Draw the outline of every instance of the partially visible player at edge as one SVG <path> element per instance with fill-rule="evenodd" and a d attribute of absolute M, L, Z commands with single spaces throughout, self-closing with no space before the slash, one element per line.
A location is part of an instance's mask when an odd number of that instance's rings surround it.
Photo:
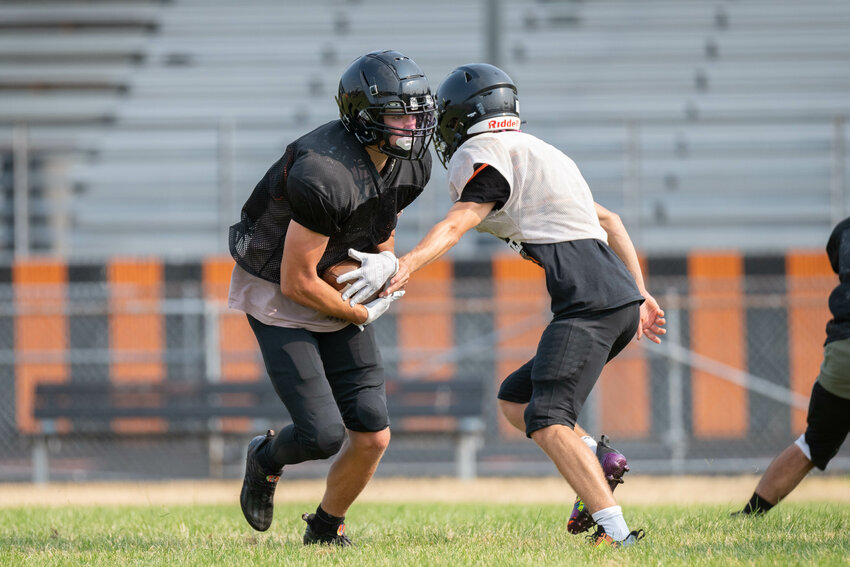
<path fill-rule="evenodd" d="M 813 385 L 807 415 L 807 427 L 804 433 L 773 460 L 757 485 L 748 503 L 736 515 L 759 515 L 768 511 L 794 490 L 814 467 L 823 470 L 840 449 L 850 431 L 850 218 L 846 218 L 835 226 L 827 242 L 826 250 L 832 269 L 839 277 L 839 283 L 830 294 L 829 307 L 833 317 L 827 324 L 822 363 L 819 374 Z"/>
<path fill-rule="evenodd" d="M 241 221 L 230 228 L 230 250 L 236 262 L 230 285 L 229 306 L 245 312 L 259 345 L 271 382 L 293 421 L 276 435 L 271 429 L 248 444 L 246 468 L 240 501 L 245 518 L 254 529 L 264 532 L 272 524 L 275 487 L 285 466 L 338 455 L 329 470 L 325 494 L 315 513 L 305 514 L 304 544 L 352 545 L 343 526 L 345 513 L 373 475 L 390 439 L 382 362 L 371 324 L 404 292 L 398 292 L 363 305 L 350 303 L 319 276 L 326 268 L 360 252 L 370 252 L 357 272 L 368 281 L 379 280 L 381 284 L 398 269 L 393 249 L 397 215 L 421 193 L 431 175 L 430 141 L 435 127 L 434 103 L 427 79 L 415 62 L 396 51 L 374 51 L 356 59 L 341 76 L 337 100 L 340 117 L 295 140 L 262 178 L 242 208 Z"/>
<path fill-rule="evenodd" d="M 635 249 L 619 217 L 594 202 L 588 186 L 573 161 L 557 149 L 522 131 L 516 87 L 505 72 L 488 64 L 472 64 L 459 67 L 448 75 L 437 90 L 437 152 L 448 169 L 449 189 L 454 205 L 413 250 L 399 259 L 400 267 L 383 294 L 392 293 L 406 284 L 412 272 L 444 255 L 470 227 L 496 236 L 544 269 L 554 317 L 541 336 L 535 357 L 505 379 L 498 394 L 500 406 L 508 421 L 540 445 L 575 491 L 598 529 L 590 538 L 594 544 L 629 545 L 643 537 L 643 529 L 630 532 L 598 461 L 574 428 L 578 414 L 607 361 L 620 352 L 636 334 L 660 343 L 665 315 L 645 287 Z"/>

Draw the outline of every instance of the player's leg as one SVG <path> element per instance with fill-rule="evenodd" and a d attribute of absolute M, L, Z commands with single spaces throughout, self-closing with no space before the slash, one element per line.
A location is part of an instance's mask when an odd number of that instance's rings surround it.
<path fill-rule="evenodd" d="M 624 482 L 623 475 L 630 470 L 625 456 L 611 446 L 607 435 L 602 435 L 598 443 L 582 429 L 577 424 L 574 429 L 598 460 L 601 466 L 605 478 L 613 492 L 619 484 Z M 573 534 L 580 534 L 590 529 L 595 523 L 588 509 L 581 498 L 577 496 L 567 524 L 568 531 Z"/>
<path fill-rule="evenodd" d="M 613 492 L 619 484 L 624 483 L 623 476 L 629 469 L 626 457 L 619 451 L 612 447 L 607 436 L 602 435 L 598 442 L 591 437 L 577 425 L 575 429 L 598 459 L 606 479 Z M 567 523 L 567 528 L 570 533 L 579 534 L 589 530 L 596 523 L 581 498 L 577 496 L 570 516 Z M 631 340 L 633 335 L 628 332 L 624 332 L 614 342 L 608 355 L 608 362 L 624 349 Z"/>
<path fill-rule="evenodd" d="M 304 543 L 328 543 L 348 546 L 351 542 L 344 534 L 344 518 L 349 508 L 371 479 L 390 441 L 389 421 L 387 412 L 383 370 L 373 328 L 368 326 L 362 331 L 352 325 L 336 333 L 322 336 L 319 343 L 326 374 L 348 432 L 348 439 L 332 464 L 327 477 L 325 493 L 315 514 L 306 514 L 304 518 L 308 525 L 304 537 Z"/>
<path fill-rule="evenodd" d="M 531 437 L 544 451 L 554 463 L 561 474 L 575 491 L 580 495 L 591 511 L 596 511 L 617 505 L 606 482 L 597 459 L 590 453 L 582 440 L 568 425 L 552 424 L 532 432 Z"/>
<path fill-rule="evenodd" d="M 373 433 L 358 432 L 349 430 L 348 439 L 332 464 L 327 477 L 327 488 L 322 500 L 321 505 L 326 511 L 338 517 L 344 517 L 350 506 L 359 495 L 372 477 L 389 443 L 390 437 L 390 431 L 388 427 L 381 431 Z"/>
<path fill-rule="evenodd" d="M 826 390 L 817 380 L 813 386 L 808 411 L 806 432 L 793 444 L 784 450 L 770 465 L 760 480 L 750 500 L 738 514 L 746 515 L 751 514 L 759 515 L 768 511 L 791 492 L 815 466 L 824 471 L 829 461 L 837 454 L 850 431 L 850 400 L 836 395 Z"/>
<path fill-rule="evenodd" d="M 613 490 L 617 485 L 623 482 L 622 477 L 629 469 L 624 455 L 610 446 L 608 437 L 604 435 L 597 441 L 577 423 L 573 429 L 599 461 L 602 466 L 605 476 Z M 524 414 L 527 402 L 521 403 L 498 399 L 501 412 L 509 423 L 517 429 L 524 432 L 525 428 Z"/>
<path fill-rule="evenodd" d="M 602 435 L 596 445 L 595 452 L 604 472 L 606 480 L 613 492 L 618 485 L 623 483 L 623 475 L 630 470 L 625 457 L 622 453 L 610 445 L 610 440 L 606 435 Z M 614 339 L 607 356 L 606 363 L 616 357 L 631 341 L 637 328 L 633 329 L 629 322 L 630 313 L 635 311 L 639 314 L 639 303 L 624 307 L 615 318 L 623 323 L 621 332 Z M 634 323 L 639 325 L 639 315 Z M 613 328 L 617 328 L 617 323 L 614 323 Z"/>
<path fill-rule="evenodd" d="M 573 429 L 576 418 L 616 344 L 624 336 L 632 336 L 639 318 L 636 304 L 584 318 L 554 320 L 543 333 L 532 370 L 533 395 L 525 414 L 527 431 L 553 461 L 558 469 L 582 500 L 593 517 L 605 529 L 601 533 L 616 541 L 622 541 L 629 537 L 629 531 L 596 457 Z"/>
<path fill-rule="evenodd" d="M 573 428 L 575 432 L 587 446 L 593 454 L 595 454 L 601 465 L 606 478 L 613 492 L 616 486 L 623 483 L 623 475 L 630 470 L 625 457 L 622 453 L 610 445 L 610 440 L 607 436 L 603 434 L 598 441 L 595 439 L 577 423 Z"/>
<path fill-rule="evenodd" d="M 590 449 L 594 452 L 596 451 L 597 441 L 585 430 L 577 423 L 576 423 L 573 429 L 578 436 L 587 444 Z"/>
<path fill-rule="evenodd" d="M 524 413 L 532 394 L 531 372 L 534 364 L 534 357 L 511 374 L 502 382 L 498 395 L 498 402 L 501 413 L 512 426 L 521 431 L 525 432 L 525 420 Z M 596 452 L 597 442 L 582 428 L 577 423 L 573 429 L 585 442 L 592 451 Z"/>
<path fill-rule="evenodd" d="M 501 384 L 498 396 L 499 407 L 508 422 L 520 431 L 525 431 L 525 411 L 532 394 L 531 374 L 534 363 L 534 357 L 507 377 Z M 625 458 L 622 454 L 610 447 L 607 442 L 607 438 L 603 436 L 601 445 L 576 423 L 574 430 L 597 459 L 602 467 L 603 474 L 613 488 L 622 481 L 622 476 L 628 469 Z M 581 498 L 577 496 L 567 524 L 568 532 L 576 534 L 583 533 L 595 524 L 590 513 Z"/>
<path fill-rule="evenodd" d="M 524 413 L 532 394 L 531 372 L 534 364 L 534 357 L 503 380 L 497 396 L 500 409 L 503 415 L 509 423 L 520 431 L 525 432 L 525 420 Z"/>
<path fill-rule="evenodd" d="M 245 474 L 240 500 L 245 517 L 251 526 L 260 531 L 268 530 L 273 518 L 273 495 L 284 466 L 310 460 L 327 458 L 339 452 L 345 437 L 345 428 L 323 370 L 317 344 L 311 333 L 302 329 L 294 329 L 265 325 L 249 316 L 249 322 L 262 352 L 267 372 L 278 395 L 288 411 L 293 422 L 276 435 L 272 432 L 254 438 L 249 445 Z"/>
<path fill-rule="evenodd" d="M 617 504 L 609 487 L 602 475 L 602 470 L 595 456 L 589 452 L 581 439 L 570 427 L 563 425 L 550 425 L 532 433 L 532 437 L 554 462 L 560 473 L 586 504 L 593 520 L 598 526 L 597 531 L 588 538 L 595 545 L 630 545 L 643 538 L 643 530 L 630 531 L 620 508 Z"/>
<path fill-rule="evenodd" d="M 302 519 L 307 523 L 303 540 L 305 544 L 323 543 L 344 546 L 352 545 L 351 541 L 345 533 L 345 516 L 349 508 L 371 479 L 388 444 L 391 431 L 387 428 L 382 431 L 374 433 L 364 433 L 349 430 L 347 440 L 331 467 L 326 480 L 326 490 L 316 512 L 302 515 Z"/>
<path fill-rule="evenodd" d="M 498 400 L 500 410 L 502 414 L 513 427 L 521 431 L 525 432 L 524 413 L 527 403 L 520 403 L 505 401 L 507 400 Z"/>
<path fill-rule="evenodd" d="M 792 444 L 781 453 L 770 465 L 760 480 L 755 491 L 762 499 L 774 505 L 787 496 L 815 466 L 797 444 Z"/>
<path fill-rule="evenodd" d="M 588 485 L 582 492 L 604 494 L 602 470 L 592 453 L 587 451 L 587 446 L 580 436 L 571 429 L 560 425 L 554 425 L 539 431 L 537 438 L 532 433 L 532 438 L 546 453 L 577 493 L 581 486 Z M 529 404 L 510 400 L 521 400 L 525 395 L 525 381 L 531 386 L 531 372 L 534 358 L 504 380 L 499 390 L 499 406 L 508 422 L 518 429 L 526 431 L 526 409 Z M 590 463 L 583 466 L 574 464 L 576 448 L 582 449 L 577 457 Z M 606 504 L 614 506 L 613 499 L 594 502 L 599 506 Z M 595 479 L 585 479 L 589 474 Z M 561 432 L 556 428 L 561 428 L 566 431 Z M 592 485 L 597 485 L 595 491 Z"/>

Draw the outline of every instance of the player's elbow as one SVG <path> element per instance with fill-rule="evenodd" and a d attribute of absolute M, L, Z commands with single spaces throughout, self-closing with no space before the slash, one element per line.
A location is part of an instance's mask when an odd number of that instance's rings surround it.
<path fill-rule="evenodd" d="M 282 295 L 287 298 L 294 301 L 299 302 L 299 298 L 304 295 L 302 290 L 290 284 L 286 284 L 282 281 L 280 287 Z"/>
<path fill-rule="evenodd" d="M 445 241 L 444 250 L 448 250 L 455 246 L 459 241 L 463 233 L 461 232 L 452 232 Z"/>
<path fill-rule="evenodd" d="M 618 236 L 625 233 L 625 227 L 620 216 L 617 214 L 609 211 L 603 218 L 600 218 L 600 224 L 609 236 Z"/>
<path fill-rule="evenodd" d="M 615 228 L 623 225 L 622 220 L 620 216 L 616 213 L 611 211 L 606 210 L 605 214 L 599 217 L 600 218 L 600 222 L 604 227 L 608 227 Z"/>
<path fill-rule="evenodd" d="M 451 220 L 445 221 L 443 237 L 444 245 L 444 249 L 449 249 L 458 243 L 460 239 L 468 229 L 465 225 Z"/>
<path fill-rule="evenodd" d="M 304 298 L 310 295 L 311 286 L 311 282 L 309 278 L 300 275 L 292 274 L 286 274 L 281 279 L 280 289 L 282 294 L 289 299 L 299 303 L 303 303 Z"/>

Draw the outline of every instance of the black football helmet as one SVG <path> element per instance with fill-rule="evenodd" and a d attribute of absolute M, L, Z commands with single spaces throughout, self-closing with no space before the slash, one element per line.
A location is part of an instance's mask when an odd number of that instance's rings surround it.
<path fill-rule="evenodd" d="M 516 88 L 509 76 L 499 68 L 488 64 L 469 64 L 458 67 L 447 76 L 437 89 L 436 97 L 437 107 L 437 135 L 435 139 L 435 148 L 442 163 L 446 167 L 451 157 L 460 145 L 471 136 L 479 133 L 509 130 L 519 130 L 521 122 L 519 115 L 519 104 Z"/>
<path fill-rule="evenodd" d="M 397 51 L 374 51 L 358 58 L 346 69 L 340 80 L 337 100 L 342 124 L 365 145 L 377 145 L 380 151 L 390 156 L 405 159 L 421 159 L 427 151 L 436 126 L 435 107 L 427 78 L 415 62 Z M 415 128 L 389 128 L 382 119 L 386 115 L 415 115 Z M 390 136 L 401 136 L 398 144 L 390 144 Z"/>

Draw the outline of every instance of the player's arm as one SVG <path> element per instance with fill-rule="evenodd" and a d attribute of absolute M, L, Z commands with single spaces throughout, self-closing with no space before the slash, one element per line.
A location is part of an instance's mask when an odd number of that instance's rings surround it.
<path fill-rule="evenodd" d="M 394 253 L 395 235 L 395 230 L 393 230 L 389 238 L 376 246 L 376 252 L 378 253 L 386 251 Z"/>
<path fill-rule="evenodd" d="M 629 271 L 633 276 L 640 291 L 643 295 L 646 290 L 638 257 L 636 250 L 619 215 L 607 209 L 598 203 L 594 203 L 600 224 L 608 235 L 608 244 L 626 266 Z"/>
<path fill-rule="evenodd" d="M 453 247 L 465 232 L 481 223 L 491 211 L 501 209 L 510 197 L 511 190 L 509 182 L 498 169 L 484 161 L 474 163 L 458 199 L 449 211 L 444 219 L 435 225 L 413 250 L 399 259 L 399 270 L 390 281 L 386 291 L 382 295 L 399 289 L 406 285 L 410 274 L 440 257 Z"/>
<path fill-rule="evenodd" d="M 358 324 L 365 322 L 368 315 L 366 308 L 361 305 L 351 306 L 341 298 L 340 293 L 320 278 L 317 273 L 316 268 L 326 248 L 329 238 L 322 234 L 311 230 L 293 220 L 288 226 L 281 264 L 281 290 L 283 295 L 296 302 L 331 316 Z"/>
<path fill-rule="evenodd" d="M 406 285 L 412 273 L 442 256 L 454 246 L 465 232 L 481 223 L 494 207 L 494 202 L 485 203 L 467 202 L 457 201 L 442 220 L 433 227 L 413 250 L 399 258 L 399 270 L 391 280 L 388 287 L 381 295 L 384 296 L 402 288 Z"/>
<path fill-rule="evenodd" d="M 657 302 L 647 290 L 644 281 L 637 253 L 620 216 L 595 202 L 596 212 L 602 227 L 608 235 L 608 244 L 626 266 L 629 271 L 633 276 L 640 292 L 645 299 L 641 307 L 641 323 L 638 329 L 637 336 L 638 340 L 644 335 L 654 342 L 661 343 L 660 335 L 666 334 L 666 330 L 661 327 L 666 324 L 663 311 Z"/>

